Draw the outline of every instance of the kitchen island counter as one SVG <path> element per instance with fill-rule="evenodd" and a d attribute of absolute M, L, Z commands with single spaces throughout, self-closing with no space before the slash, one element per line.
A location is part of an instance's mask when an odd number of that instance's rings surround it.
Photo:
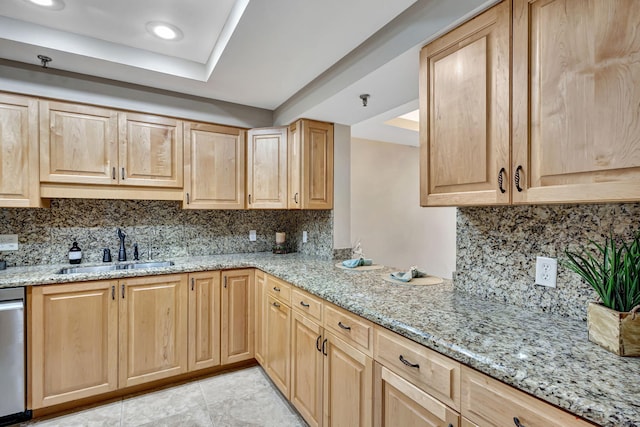
<path fill-rule="evenodd" d="M 296 254 L 280 255 L 258 253 L 221 255 L 174 259 L 175 265 L 168 267 L 80 274 L 56 274 L 60 269 L 69 265 L 54 265 L 10 268 L 0 272 L 0 287 L 26 286 L 164 274 L 250 267 L 256 267 L 421 344 L 563 409 L 604 426 L 640 426 L 640 358 L 621 358 L 588 341 L 586 322 L 552 315 L 536 313 L 490 301 L 486 301 L 454 289 L 453 284 L 446 279 L 443 285 L 423 286 L 389 283 L 380 276 L 393 270 L 354 271 L 335 268 L 336 261 L 320 260 Z"/>

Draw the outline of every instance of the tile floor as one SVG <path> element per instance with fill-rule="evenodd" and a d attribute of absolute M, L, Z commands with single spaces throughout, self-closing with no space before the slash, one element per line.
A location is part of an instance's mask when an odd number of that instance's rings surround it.
<path fill-rule="evenodd" d="M 276 427 L 303 427 L 307 424 L 288 403 L 277 390 L 260 367 L 253 367 L 242 370 L 226 373 L 181 385 L 127 398 L 114 402 L 58 417 L 31 421 L 20 425 L 26 427 L 73 427 L 77 426 L 90 427 L 115 426 L 169 426 L 192 427 L 198 426 L 219 427 L 263 426 Z"/>

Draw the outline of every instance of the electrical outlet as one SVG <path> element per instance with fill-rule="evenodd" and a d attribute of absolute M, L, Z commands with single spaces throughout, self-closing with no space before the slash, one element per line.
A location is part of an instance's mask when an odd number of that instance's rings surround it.
<path fill-rule="evenodd" d="M 557 265 L 557 259 L 553 258 L 543 257 L 536 257 L 536 269 L 535 284 L 550 287 L 556 287 Z"/>
<path fill-rule="evenodd" d="M 250 230 L 249 235 L 249 240 L 253 242 L 255 242 L 257 239 L 257 235 L 256 230 Z"/>
<path fill-rule="evenodd" d="M 4 234 L 0 236 L 0 251 L 13 251 L 18 250 L 18 235 L 14 234 Z"/>
<path fill-rule="evenodd" d="M 303 231 L 302 237 L 302 241 L 303 243 L 307 243 L 308 241 L 308 235 L 307 231 Z"/>

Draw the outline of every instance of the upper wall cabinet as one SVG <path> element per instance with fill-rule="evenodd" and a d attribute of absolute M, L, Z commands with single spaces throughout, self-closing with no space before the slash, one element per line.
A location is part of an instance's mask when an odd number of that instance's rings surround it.
<path fill-rule="evenodd" d="M 39 194 L 38 166 L 38 119 L 37 100 L 32 98 L 4 94 L 0 94 L 0 151 L 1 155 L 0 160 L 0 207 L 37 207 L 41 206 Z"/>
<path fill-rule="evenodd" d="M 420 59 L 420 125 L 421 155 L 421 206 L 497 204 L 509 204 L 509 197 L 507 175 L 510 145 L 509 134 L 510 1 L 505 1 L 426 46 L 422 49 Z"/>
<path fill-rule="evenodd" d="M 184 126 L 185 140 L 184 150 L 185 168 L 184 202 L 183 206 L 188 209 L 243 209 L 245 205 L 245 133 L 243 129 L 207 124 L 186 122 Z"/>
<path fill-rule="evenodd" d="M 333 136 L 334 130 L 333 124 L 302 119 L 290 125 L 288 133 L 288 209 L 333 209 L 333 184 L 334 142 Z"/>
<path fill-rule="evenodd" d="M 505 1 L 425 47 L 421 54 L 421 202 L 422 206 L 612 202 L 640 200 L 640 126 L 638 121 L 640 98 L 640 63 L 637 59 L 640 43 L 636 28 L 640 13 L 636 1 L 591 2 L 589 7 L 575 0 L 513 0 L 513 15 L 509 10 L 511 2 Z M 510 21 L 513 25 L 512 50 L 508 46 Z M 511 57 L 511 75 L 507 68 Z"/>
<path fill-rule="evenodd" d="M 514 203 L 631 201 L 640 199 L 640 95 L 640 38 L 637 31 L 640 13 L 637 0 L 597 1 L 588 3 L 572 0 L 535 1 L 515 0 L 514 5 L 513 32 L 513 152 L 512 171 L 517 182 L 512 197 Z"/>
<path fill-rule="evenodd" d="M 248 130 L 247 145 L 247 200 L 249 209 L 287 209 L 287 127 L 282 128 L 254 129 Z"/>
<path fill-rule="evenodd" d="M 183 189 L 183 169 L 182 122 L 171 118 L 123 112 L 103 108 L 42 100 L 40 106 L 40 182 L 50 183 L 107 185 L 125 187 L 168 188 Z M 96 191 L 102 191 L 99 196 L 107 198 L 129 197 L 182 199 L 182 192 L 152 191 L 126 194 L 125 190 L 109 193 L 98 188 L 80 190 L 67 187 L 42 185 L 42 196 L 59 197 L 84 197 Z"/>

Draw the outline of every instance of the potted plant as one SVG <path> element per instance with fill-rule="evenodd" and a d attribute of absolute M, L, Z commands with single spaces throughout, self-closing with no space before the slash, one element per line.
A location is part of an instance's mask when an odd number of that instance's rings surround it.
<path fill-rule="evenodd" d="M 587 312 L 589 340 L 621 356 L 640 356 L 640 232 L 629 242 L 617 243 L 612 234 L 601 245 L 591 240 L 591 245 L 578 253 L 565 250 L 567 260 L 564 264 L 570 269 L 580 275 L 598 294 L 600 301 L 589 304 Z"/>

